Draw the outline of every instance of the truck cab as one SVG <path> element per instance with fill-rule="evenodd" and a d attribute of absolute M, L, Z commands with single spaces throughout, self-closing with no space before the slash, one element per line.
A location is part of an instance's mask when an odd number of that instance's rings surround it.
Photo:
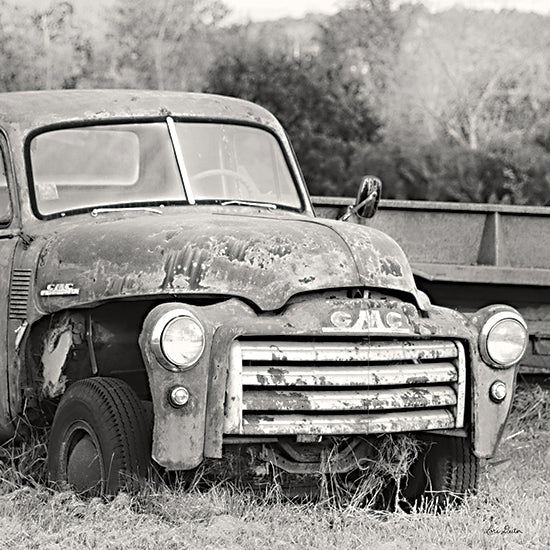
<path fill-rule="evenodd" d="M 247 455 L 292 475 L 313 474 L 328 464 L 333 474 L 362 476 L 361 464 L 376 459 L 377 449 L 397 434 L 407 434 L 422 444 L 402 492 L 412 502 L 432 492 L 463 494 L 476 488 L 479 459 L 492 457 L 510 410 L 517 367 L 529 340 L 524 320 L 513 308 L 503 305 L 488 306 L 467 316 L 435 305 L 416 286 L 409 263 L 399 245 L 379 229 L 316 217 L 288 136 L 273 115 L 253 103 L 214 95 L 120 90 L 0 93 L 0 147 L 2 155 L 0 250 L 0 290 L 7 297 L 0 306 L 0 439 L 12 438 L 21 416 L 51 425 L 47 464 L 52 481 L 70 483 L 78 492 L 113 493 L 145 476 L 152 461 L 169 470 L 191 471 L 207 459 L 220 459 L 232 450 L 247 448 Z M 382 185 L 376 178 L 366 177 L 345 218 L 374 216 Z"/>

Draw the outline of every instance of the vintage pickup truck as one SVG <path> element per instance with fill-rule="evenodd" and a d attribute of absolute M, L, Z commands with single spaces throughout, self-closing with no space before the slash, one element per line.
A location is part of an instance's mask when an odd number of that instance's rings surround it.
<path fill-rule="evenodd" d="M 399 246 L 382 231 L 347 222 L 317 218 L 287 136 L 275 118 L 259 106 L 232 98 L 201 94 L 98 90 L 94 91 L 23 92 L 0 94 L 0 290 L 6 298 L 0 303 L 0 439 L 12 438 L 22 417 L 32 423 L 51 423 L 48 450 L 48 470 L 53 482 L 67 482 L 80 492 L 114 493 L 145 474 L 152 460 L 167 470 L 193 470 L 207 458 L 220 458 L 231 450 L 253 449 L 255 458 L 292 475 L 311 474 L 327 467 L 335 475 L 366 472 L 380 445 L 398 433 L 411 434 L 424 444 L 401 491 L 409 502 L 431 492 L 465 493 L 476 488 L 479 459 L 493 455 L 510 408 L 518 365 L 529 339 L 524 321 L 514 308 L 502 305 L 488 306 L 467 316 L 435 305 L 417 288 L 408 261 Z M 365 176 L 345 219 L 373 216 L 380 196 L 380 180 Z"/>

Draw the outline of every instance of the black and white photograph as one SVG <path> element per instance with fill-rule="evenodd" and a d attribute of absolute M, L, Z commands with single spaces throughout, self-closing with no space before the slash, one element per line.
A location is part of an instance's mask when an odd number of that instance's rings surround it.
<path fill-rule="evenodd" d="M 0 0 L 0 307 L 0 550 L 218 550 L 356 550 L 550 549 L 550 0 Z"/>

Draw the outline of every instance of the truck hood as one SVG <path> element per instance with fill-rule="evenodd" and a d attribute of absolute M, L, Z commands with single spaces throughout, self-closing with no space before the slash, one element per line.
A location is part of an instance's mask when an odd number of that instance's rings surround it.
<path fill-rule="evenodd" d="M 175 295 L 198 294 L 236 296 L 252 302 L 265 311 L 279 309 L 295 294 L 326 289 L 349 287 L 369 287 L 406 292 L 418 298 L 411 270 L 403 252 L 391 238 L 374 229 L 340 222 L 304 217 L 275 218 L 273 213 L 257 213 L 253 214 L 193 211 L 186 210 L 175 213 L 165 212 L 162 216 L 121 212 L 104 214 L 97 218 L 79 218 L 79 224 L 68 223 L 44 244 L 38 260 L 37 279 L 38 299 L 44 311 L 51 312 L 67 307 L 90 304 L 112 298 L 152 295 Z"/>

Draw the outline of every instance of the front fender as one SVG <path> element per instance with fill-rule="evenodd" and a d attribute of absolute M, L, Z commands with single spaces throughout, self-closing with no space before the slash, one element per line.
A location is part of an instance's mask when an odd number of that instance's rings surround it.
<path fill-rule="evenodd" d="M 516 379 L 519 363 L 509 368 L 495 368 L 485 363 L 480 354 L 478 343 L 476 341 L 471 350 L 473 360 L 471 373 L 472 381 L 472 397 L 473 453 L 480 458 L 490 458 L 495 452 L 505 427 L 511 408 L 515 391 Z M 502 305 L 494 305 L 483 309 L 471 315 L 470 319 L 479 332 L 489 317 L 498 312 L 508 311 L 519 315 L 517 311 L 510 306 Z M 505 383 L 507 390 L 506 398 L 501 403 L 496 403 L 490 399 L 490 389 L 492 384 L 497 381 L 501 381 Z"/>
<path fill-rule="evenodd" d="M 139 343 L 147 371 L 153 404 L 154 418 L 152 458 L 169 470 L 181 469 L 186 470 L 197 467 L 204 459 L 205 437 L 205 428 L 209 395 L 209 387 L 221 389 L 225 388 L 226 366 L 220 359 L 224 353 L 213 354 L 212 342 L 217 329 L 220 325 L 235 326 L 235 319 L 254 314 L 245 305 L 236 300 L 230 300 L 220 305 L 196 308 L 185 304 L 185 309 L 196 315 L 200 319 L 205 331 L 205 347 L 203 355 L 195 365 L 182 372 L 169 371 L 160 364 L 151 346 L 151 335 L 156 324 L 163 315 L 174 308 L 181 309 L 182 303 L 169 303 L 158 306 L 152 310 L 146 318 L 139 339 Z M 168 398 L 170 390 L 175 385 L 185 386 L 189 393 L 189 400 L 185 406 L 177 409 L 171 405 Z M 220 401 L 213 409 L 221 412 L 223 420 L 223 405 L 224 393 L 218 396 Z"/>

